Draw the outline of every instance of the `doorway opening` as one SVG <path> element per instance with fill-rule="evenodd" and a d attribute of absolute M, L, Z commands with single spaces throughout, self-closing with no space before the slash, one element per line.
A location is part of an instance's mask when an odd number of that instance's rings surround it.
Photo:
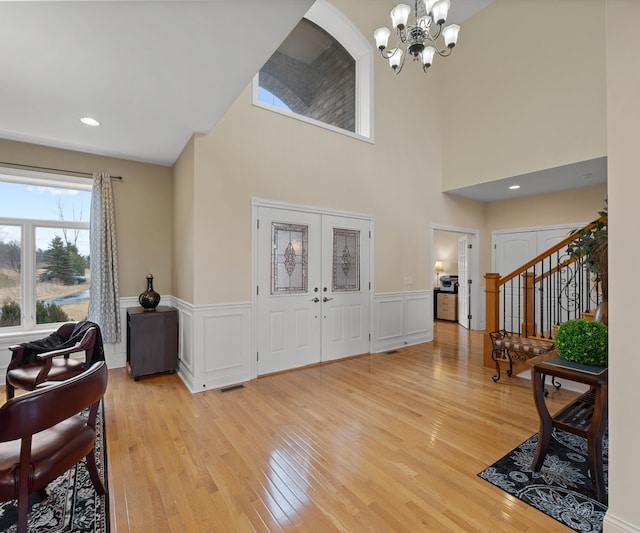
<path fill-rule="evenodd" d="M 434 269 L 432 285 L 434 289 L 434 320 L 442 319 L 456 322 L 467 329 L 482 329 L 480 293 L 479 286 L 480 282 L 479 267 L 479 231 L 475 229 L 449 226 L 431 225 L 431 258 L 430 267 Z"/>

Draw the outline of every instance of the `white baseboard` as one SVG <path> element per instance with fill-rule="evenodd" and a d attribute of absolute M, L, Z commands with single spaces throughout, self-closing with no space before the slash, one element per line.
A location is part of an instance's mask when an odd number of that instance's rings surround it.
<path fill-rule="evenodd" d="M 640 533 L 640 527 L 629 523 L 619 518 L 614 516 L 609 512 L 606 513 L 603 523 L 603 533 Z"/>

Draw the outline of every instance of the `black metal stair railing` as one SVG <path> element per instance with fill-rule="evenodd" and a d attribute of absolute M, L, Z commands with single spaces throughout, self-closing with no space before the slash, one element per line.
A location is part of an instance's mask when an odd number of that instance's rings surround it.
<path fill-rule="evenodd" d="M 606 223 L 606 214 L 599 219 L 569 235 L 554 246 L 507 275 L 502 277 L 498 272 L 485 274 L 486 314 L 486 330 L 488 334 L 485 338 L 483 358 L 485 367 L 496 366 L 498 373 L 494 380 L 499 379 L 500 371 L 494 343 L 496 335 L 537 339 L 541 341 L 552 341 L 559 325 L 570 320 L 583 317 L 585 313 L 595 310 L 603 299 L 602 287 L 606 289 L 606 284 L 601 284 L 586 256 L 577 255 L 576 250 L 586 248 L 576 245 L 581 235 Z"/>
<path fill-rule="evenodd" d="M 555 329 L 559 324 L 575 318 L 580 318 L 599 304 L 602 298 L 596 278 L 583 258 L 571 258 L 565 248 L 555 250 L 524 268 L 501 284 L 500 323 L 499 328 L 524 337 L 553 338 Z"/>

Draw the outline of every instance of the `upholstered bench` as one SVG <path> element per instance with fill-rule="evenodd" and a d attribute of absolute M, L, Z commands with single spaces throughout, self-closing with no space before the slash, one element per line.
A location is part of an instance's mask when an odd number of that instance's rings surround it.
<path fill-rule="evenodd" d="M 510 333 L 505 330 L 500 330 L 489 333 L 492 344 L 492 360 L 495 362 L 497 374 L 491 378 L 496 382 L 500 379 L 501 375 L 500 362 L 508 362 L 508 369 L 506 372 L 508 376 L 512 376 L 513 362 L 513 357 L 523 361 L 533 357 L 547 353 L 554 349 L 554 343 L 550 340 L 521 337 Z"/>

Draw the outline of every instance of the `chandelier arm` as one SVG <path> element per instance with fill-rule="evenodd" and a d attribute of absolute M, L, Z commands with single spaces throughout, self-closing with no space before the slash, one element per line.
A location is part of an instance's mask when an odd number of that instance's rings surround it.
<path fill-rule="evenodd" d="M 439 35 L 439 34 L 433 37 L 427 33 L 426 37 L 433 47 L 438 55 L 442 57 L 446 57 L 452 54 L 452 48 L 446 47 L 441 49 L 438 45 L 436 41 Z"/>
<path fill-rule="evenodd" d="M 442 57 L 446 57 L 452 54 L 452 49 L 450 48 L 446 48 L 441 51 L 437 49 L 436 50 L 437 54 Z"/>
<path fill-rule="evenodd" d="M 441 57 L 447 57 L 452 54 L 452 49 L 450 48 L 439 49 L 435 43 L 432 43 L 435 45 L 434 48 L 437 54 Z"/>
<path fill-rule="evenodd" d="M 389 59 L 396 53 L 397 47 L 393 47 L 395 48 L 386 48 L 382 50 L 380 50 L 380 53 L 383 58 L 387 60 Z M 393 50 L 393 52 L 390 51 Z"/>
<path fill-rule="evenodd" d="M 432 40 L 434 41 L 438 39 L 442 33 L 443 25 L 441 24 L 437 24 L 437 28 L 436 33 L 432 36 Z M 431 36 L 429 32 L 430 38 Z"/>

